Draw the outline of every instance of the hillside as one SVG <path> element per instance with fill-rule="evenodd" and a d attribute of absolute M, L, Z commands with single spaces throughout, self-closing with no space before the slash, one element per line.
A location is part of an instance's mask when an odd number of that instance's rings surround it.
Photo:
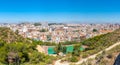
<path fill-rule="evenodd" d="M 18 33 L 16 32 L 14 32 L 8 28 L 4 27 L 0 27 L 0 42 L 11 43 L 20 42 L 22 42 L 26 43 L 31 41 L 27 39 L 22 37 L 23 36 L 18 35 Z"/>
<path fill-rule="evenodd" d="M 97 36 L 93 38 L 88 39 L 80 43 L 84 44 L 82 45 L 87 45 L 89 48 L 86 49 L 84 53 L 83 51 L 83 58 L 88 56 L 91 55 L 92 55 L 98 52 L 99 51 L 103 50 L 108 47 L 114 44 L 115 43 L 119 42 L 120 40 L 120 29 L 118 29 L 113 32 L 105 34 L 98 36 Z"/>
<path fill-rule="evenodd" d="M 85 58 L 87 58 L 93 55 L 99 53 L 97 52 L 103 51 L 108 48 L 110 48 L 108 47 L 112 48 L 110 47 L 118 42 L 120 42 L 120 29 L 118 29 L 113 32 L 101 35 L 97 36 L 96 36 L 92 38 L 87 39 L 79 43 L 80 45 L 79 44 L 77 49 L 77 46 L 73 48 L 75 49 L 72 50 L 75 50 L 71 53 L 66 55 L 66 58 L 65 56 L 62 60 L 61 58 L 61 62 L 67 61 L 68 63 L 71 62 L 75 62 L 80 61 Z M 82 45 L 87 46 L 87 49 L 86 47 L 84 51 L 80 51 L 79 46 Z M 118 53 L 119 52 L 115 53 L 118 54 Z M 98 61 L 99 63 L 99 58 Z"/>
<path fill-rule="evenodd" d="M 33 40 L 25 38 L 24 38 L 21 36 L 17 34 L 19 33 L 15 32 L 14 32 L 8 28 L 2 27 L 0 27 L 0 65 L 43 65 L 52 64 L 52 63 L 55 58 L 55 57 L 47 55 L 46 55 L 43 53 L 41 53 L 36 50 L 36 46 L 38 43 L 36 41 L 32 42 L 30 41 L 34 41 Z"/>
<path fill-rule="evenodd" d="M 118 45 L 116 46 L 110 50 L 109 51 L 105 51 L 95 57 L 95 59 L 93 58 L 94 59 L 89 59 L 85 62 L 84 62 L 81 64 L 78 65 L 113 65 L 115 61 L 115 60 L 120 53 L 120 45 Z"/>

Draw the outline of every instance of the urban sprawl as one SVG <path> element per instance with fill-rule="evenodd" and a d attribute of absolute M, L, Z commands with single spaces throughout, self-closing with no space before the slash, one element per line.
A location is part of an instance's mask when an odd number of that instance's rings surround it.
<path fill-rule="evenodd" d="M 19 34 L 26 38 L 30 38 L 35 40 L 39 40 L 45 42 L 54 42 L 56 43 L 68 41 L 82 41 L 80 40 L 90 38 L 92 37 L 103 34 L 114 31 L 115 30 L 119 28 L 120 28 L 120 25 L 118 24 L 64 24 L 50 23 L 45 22 L 41 23 L 29 23 L 13 24 L 0 24 L 0 27 L 8 27 L 15 32 L 18 31 Z"/>

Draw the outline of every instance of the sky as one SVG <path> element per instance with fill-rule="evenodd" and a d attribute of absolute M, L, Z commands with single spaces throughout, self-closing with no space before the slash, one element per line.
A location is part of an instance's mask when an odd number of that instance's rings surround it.
<path fill-rule="evenodd" d="M 0 23 L 9 23 L 24 22 L 48 22 L 65 23 L 120 23 L 120 0 L 0 0 Z"/>

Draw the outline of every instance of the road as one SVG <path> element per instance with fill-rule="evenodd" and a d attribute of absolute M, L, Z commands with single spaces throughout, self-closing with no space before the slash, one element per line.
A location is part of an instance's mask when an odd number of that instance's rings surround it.
<path fill-rule="evenodd" d="M 102 51 L 99 52 L 86 58 L 82 59 L 75 63 L 77 65 L 87 61 L 87 60 L 91 58 L 95 58 L 97 55 L 102 53 Z M 105 51 L 108 51 L 115 47 L 115 46 L 120 45 L 120 42 L 116 43 L 112 45 L 105 49 Z M 70 65 L 70 63 L 68 62 L 64 63 L 60 63 L 61 60 L 57 60 L 55 63 L 55 65 Z"/>

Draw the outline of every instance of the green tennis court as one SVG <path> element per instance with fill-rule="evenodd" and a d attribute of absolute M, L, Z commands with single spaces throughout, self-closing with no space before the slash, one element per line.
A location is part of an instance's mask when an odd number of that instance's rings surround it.
<path fill-rule="evenodd" d="M 73 52 L 74 47 L 72 46 L 67 46 L 66 49 L 66 53 Z"/>
<path fill-rule="evenodd" d="M 48 54 L 55 54 L 54 47 L 48 47 Z"/>

